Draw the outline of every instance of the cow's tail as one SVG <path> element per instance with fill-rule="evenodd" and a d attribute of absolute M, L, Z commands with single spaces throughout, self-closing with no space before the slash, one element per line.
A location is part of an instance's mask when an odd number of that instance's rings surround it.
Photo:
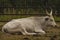
<path fill-rule="evenodd" d="M 6 28 L 2 28 L 2 32 L 8 33 L 8 30 Z"/>

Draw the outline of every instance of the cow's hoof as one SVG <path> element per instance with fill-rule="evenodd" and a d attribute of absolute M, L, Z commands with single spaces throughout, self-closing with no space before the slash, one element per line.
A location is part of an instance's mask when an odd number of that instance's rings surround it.
<path fill-rule="evenodd" d="M 10 33 L 11 35 L 15 35 L 15 33 Z"/>
<path fill-rule="evenodd" d="M 38 34 L 32 36 L 37 36 L 35 37 L 40 36 L 42 36 Z"/>
<path fill-rule="evenodd" d="M 24 37 L 24 40 L 28 40 L 30 39 L 26 37 L 25 39 Z"/>

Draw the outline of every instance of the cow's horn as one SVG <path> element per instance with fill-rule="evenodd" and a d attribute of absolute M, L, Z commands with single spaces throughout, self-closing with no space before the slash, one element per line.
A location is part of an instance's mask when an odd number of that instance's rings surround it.
<path fill-rule="evenodd" d="M 51 9 L 50 15 L 52 15 L 52 11 Z"/>
<path fill-rule="evenodd" d="M 49 15 L 50 15 L 48 11 L 46 9 L 46 14 Z"/>

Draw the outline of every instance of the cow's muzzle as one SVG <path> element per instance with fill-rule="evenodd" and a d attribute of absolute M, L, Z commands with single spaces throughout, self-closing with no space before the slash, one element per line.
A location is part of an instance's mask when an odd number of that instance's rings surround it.
<path fill-rule="evenodd" d="M 56 25 L 54 26 L 59 28 L 60 26 L 58 25 Z"/>
<path fill-rule="evenodd" d="M 58 27 L 56 24 L 55 27 Z"/>
<path fill-rule="evenodd" d="M 49 25 L 52 27 L 58 27 L 58 25 Z"/>

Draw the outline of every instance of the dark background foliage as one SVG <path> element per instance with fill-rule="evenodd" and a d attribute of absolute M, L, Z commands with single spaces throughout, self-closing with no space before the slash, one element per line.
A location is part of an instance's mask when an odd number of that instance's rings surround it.
<path fill-rule="evenodd" d="M 54 9 L 52 10 L 57 11 L 58 15 L 60 12 L 60 0 L 0 0 L 0 12 L 3 12 L 4 8 L 9 8 L 22 9 L 30 9 L 28 8 L 37 9 L 42 9 L 42 11 L 48 9 L 46 10 Z"/>

